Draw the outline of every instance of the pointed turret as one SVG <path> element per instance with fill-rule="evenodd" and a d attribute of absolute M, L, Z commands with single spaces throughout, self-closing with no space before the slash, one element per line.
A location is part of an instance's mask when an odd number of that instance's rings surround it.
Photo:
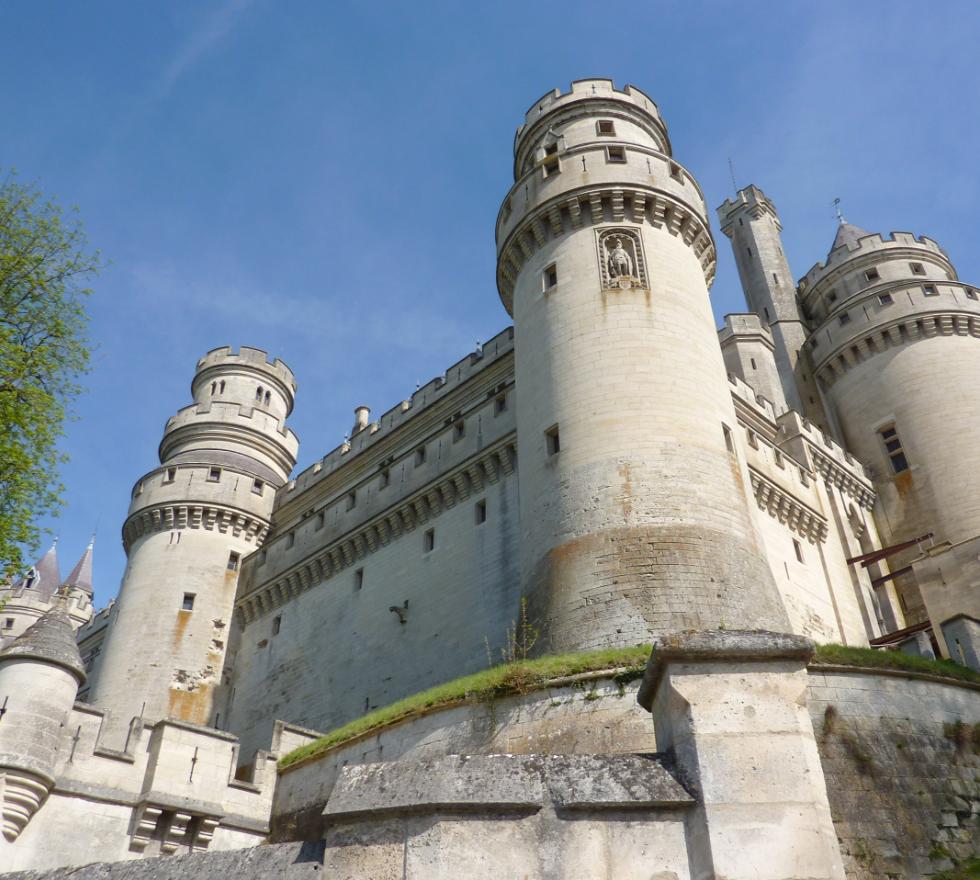
<path fill-rule="evenodd" d="M 56 550 L 57 540 L 55 540 L 50 548 L 42 557 L 14 587 L 14 593 L 28 589 L 32 590 L 39 594 L 41 598 L 48 600 L 56 593 L 61 584 L 60 573 Z"/>
<path fill-rule="evenodd" d="M 11 658 L 26 658 L 59 666 L 71 672 L 78 680 L 79 685 L 83 684 L 86 676 L 71 621 L 61 603 L 51 610 L 0 651 L 0 665 Z"/>
<path fill-rule="evenodd" d="M 62 585 L 68 588 L 82 591 L 91 597 L 93 593 L 93 557 L 94 535 L 84 552 Z"/>
<path fill-rule="evenodd" d="M 3 722 L 0 726 L 0 776 L 4 781 L 0 789 L 0 814 L 3 834 L 7 841 L 15 840 L 46 798 L 54 783 L 54 772 L 65 737 L 66 722 L 85 674 L 67 611 L 60 602 L 0 651 L 0 704 L 4 707 Z"/>
<path fill-rule="evenodd" d="M 849 223 L 841 217 L 838 229 L 833 243 L 829 253 L 832 253 L 836 249 L 845 245 L 849 248 L 853 248 L 861 238 L 873 234 L 854 224 Z"/>

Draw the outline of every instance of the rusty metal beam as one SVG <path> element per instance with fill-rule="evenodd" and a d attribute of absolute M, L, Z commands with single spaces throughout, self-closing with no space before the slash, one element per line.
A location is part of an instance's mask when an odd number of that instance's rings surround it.
<path fill-rule="evenodd" d="M 850 558 L 846 560 L 847 564 L 861 563 L 862 567 L 867 567 L 874 563 L 918 544 L 933 537 L 934 533 L 931 532 L 926 534 L 904 542 L 886 547 L 873 552 Z"/>

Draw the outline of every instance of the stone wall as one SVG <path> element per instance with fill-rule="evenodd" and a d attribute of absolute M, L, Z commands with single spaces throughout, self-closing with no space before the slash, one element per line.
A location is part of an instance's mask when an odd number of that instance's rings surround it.
<path fill-rule="evenodd" d="M 927 876 L 971 856 L 980 855 L 980 759 L 977 754 L 980 737 L 972 734 L 980 718 L 980 687 L 903 674 L 814 667 L 810 673 L 809 701 L 833 816 L 849 880 L 889 880 Z"/>

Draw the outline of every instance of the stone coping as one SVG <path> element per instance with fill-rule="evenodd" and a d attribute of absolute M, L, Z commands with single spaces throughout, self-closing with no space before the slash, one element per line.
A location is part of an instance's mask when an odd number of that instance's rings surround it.
<path fill-rule="evenodd" d="M 813 641 L 803 636 L 759 630 L 754 631 L 732 630 L 714 630 L 708 631 L 676 634 L 659 638 L 655 641 L 637 697 L 639 704 L 650 712 L 656 691 L 668 665 L 679 662 L 727 662 L 797 660 L 807 664 L 813 657 L 817 648 Z"/>
<path fill-rule="evenodd" d="M 808 665 L 808 671 L 812 673 L 825 672 L 844 674 L 881 675 L 885 676 L 919 680 L 959 687 L 970 690 L 980 691 L 980 683 L 972 682 L 962 679 L 914 670 L 891 667 L 857 666 L 819 662 Z"/>

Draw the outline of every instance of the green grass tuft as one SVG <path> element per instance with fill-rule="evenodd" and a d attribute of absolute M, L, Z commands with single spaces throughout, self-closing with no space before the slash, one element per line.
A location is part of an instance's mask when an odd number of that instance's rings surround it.
<path fill-rule="evenodd" d="M 821 663 L 876 668 L 888 668 L 937 675 L 974 683 L 980 683 L 980 674 L 966 667 L 947 660 L 933 660 L 899 652 L 869 648 L 847 647 L 836 644 L 818 644 L 814 661 L 817 665 Z"/>
<path fill-rule="evenodd" d="M 650 644 L 635 647 L 609 649 L 549 656 L 501 665 L 442 684 L 366 714 L 283 756 L 277 764 L 283 769 L 324 752 L 340 744 L 407 718 L 432 709 L 467 702 L 489 702 L 500 696 L 525 693 L 538 689 L 550 680 L 584 673 L 625 667 L 627 671 L 616 676 L 618 683 L 641 678 L 651 651 Z"/>
<path fill-rule="evenodd" d="M 368 713 L 283 756 L 277 764 L 281 770 L 325 752 L 341 744 L 429 710 L 465 703 L 490 703 L 497 697 L 532 692 L 552 680 L 589 672 L 626 668 L 614 677 L 619 686 L 641 677 L 651 650 L 650 644 L 635 647 L 609 649 L 549 656 L 504 664 L 447 682 Z M 896 652 L 834 645 L 818 645 L 815 662 L 863 667 L 892 668 L 929 673 L 979 683 L 980 675 L 949 661 L 933 661 Z"/>
<path fill-rule="evenodd" d="M 980 859 L 974 858 L 958 865 L 955 868 L 932 875 L 933 880 L 980 880 Z M 929 857 L 932 858 L 932 852 Z"/>

